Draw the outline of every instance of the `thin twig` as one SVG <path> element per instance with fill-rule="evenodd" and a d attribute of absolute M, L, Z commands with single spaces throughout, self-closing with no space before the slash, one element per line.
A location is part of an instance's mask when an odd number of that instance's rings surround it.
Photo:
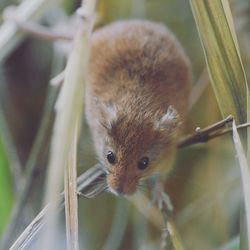
<path fill-rule="evenodd" d="M 200 143 L 204 143 L 214 138 L 224 135 L 224 134 L 232 132 L 232 128 L 220 129 L 228 123 L 232 122 L 232 116 L 228 116 L 227 118 L 204 129 L 197 128 L 195 133 L 187 136 L 180 139 L 178 143 L 178 148 L 181 148 L 189 146 Z M 240 125 L 239 126 L 238 124 L 237 129 L 241 129 L 245 128 L 250 127 L 250 123 L 245 123 Z"/>

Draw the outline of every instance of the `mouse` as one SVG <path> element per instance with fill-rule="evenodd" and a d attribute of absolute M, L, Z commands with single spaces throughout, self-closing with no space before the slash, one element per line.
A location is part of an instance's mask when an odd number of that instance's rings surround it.
<path fill-rule="evenodd" d="M 105 172 L 108 190 L 117 195 L 133 195 L 142 181 L 156 175 L 167 176 L 172 167 L 177 152 L 177 142 L 183 129 L 188 109 L 188 100 L 191 88 L 192 79 L 191 64 L 182 46 L 173 33 L 163 24 L 145 20 L 124 20 L 114 22 L 94 31 L 90 39 L 90 56 L 88 68 L 88 76 L 85 93 L 85 107 L 86 119 L 90 129 L 97 157 Z"/>

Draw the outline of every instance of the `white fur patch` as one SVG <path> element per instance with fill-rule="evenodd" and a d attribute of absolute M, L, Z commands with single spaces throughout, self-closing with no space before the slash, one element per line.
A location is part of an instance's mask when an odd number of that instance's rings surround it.
<path fill-rule="evenodd" d="M 171 105 L 168 108 L 167 112 L 156 122 L 156 128 L 159 129 L 170 129 L 174 128 L 178 126 L 180 122 L 179 115 L 175 108 Z"/>

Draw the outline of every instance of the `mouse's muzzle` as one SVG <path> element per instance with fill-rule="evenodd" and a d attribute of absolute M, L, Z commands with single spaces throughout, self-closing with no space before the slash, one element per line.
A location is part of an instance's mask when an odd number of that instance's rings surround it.
<path fill-rule="evenodd" d="M 129 177 L 117 176 L 110 174 L 109 174 L 107 178 L 107 183 L 110 191 L 118 195 L 131 195 L 136 192 L 138 181 L 138 179 L 137 178 Z"/>

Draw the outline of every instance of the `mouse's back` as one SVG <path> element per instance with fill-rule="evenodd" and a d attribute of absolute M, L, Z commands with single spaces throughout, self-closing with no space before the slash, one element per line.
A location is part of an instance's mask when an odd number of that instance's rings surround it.
<path fill-rule="evenodd" d="M 109 101 L 115 98 L 115 102 L 126 102 L 125 95 L 126 91 L 136 92 L 138 94 L 147 94 L 147 92 L 155 95 L 153 98 L 165 103 L 173 104 L 182 117 L 186 113 L 187 103 L 190 88 L 191 76 L 190 64 L 181 46 L 172 33 L 163 25 L 147 21 L 135 20 L 123 21 L 116 22 L 98 30 L 92 35 L 91 55 L 89 77 L 89 84 L 92 85 L 92 94 L 97 96 L 105 101 Z"/>

